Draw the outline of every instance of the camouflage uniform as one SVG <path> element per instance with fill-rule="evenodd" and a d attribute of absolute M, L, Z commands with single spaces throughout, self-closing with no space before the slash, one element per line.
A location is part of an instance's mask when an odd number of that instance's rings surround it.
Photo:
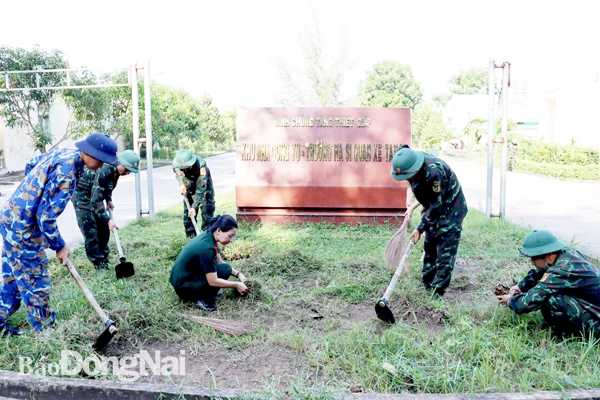
<path fill-rule="evenodd" d="M 540 310 L 546 322 L 556 332 L 560 334 L 573 334 L 593 330 L 600 334 L 600 271 L 576 250 L 567 247 L 559 252 L 554 264 L 546 266 L 545 270 L 534 268 L 518 284 L 523 294 L 514 295 L 506 304 L 517 314 Z"/>
<path fill-rule="evenodd" d="M 108 244 L 110 236 L 108 225 L 110 218 L 105 207 L 104 201 L 112 201 L 112 193 L 117 184 L 119 177 L 117 166 L 105 164 L 99 170 L 93 171 L 86 168 L 82 178 L 78 181 L 76 190 L 71 200 L 75 209 L 78 225 L 84 237 L 86 253 L 89 260 L 99 269 L 108 267 L 108 258 L 110 251 Z"/>
<path fill-rule="evenodd" d="M 462 229 L 462 222 L 468 211 L 465 198 L 456 175 L 444 161 L 429 154 L 424 154 L 424 161 L 417 178 L 409 181 L 415 197 L 422 206 L 424 211 L 421 220 L 416 228 L 421 234 L 425 233 L 424 249 L 425 253 L 423 262 L 422 275 L 423 283 L 428 290 L 433 290 L 439 295 L 443 295 L 450 283 Z"/>
<path fill-rule="evenodd" d="M 196 161 L 191 167 L 185 170 L 176 167 L 172 168 L 176 175 L 176 178 L 180 185 L 185 185 L 187 190 L 187 197 L 191 206 L 195 208 L 202 218 L 201 231 L 205 231 L 208 227 L 208 223 L 214 215 L 215 207 L 214 188 L 210 172 L 205 160 L 201 157 L 195 155 Z M 183 222 L 187 237 L 194 237 L 196 234 L 191 220 L 188 216 L 188 210 L 184 200 Z"/>
<path fill-rule="evenodd" d="M 48 259 L 44 249 L 49 248 L 55 251 L 62 249 L 66 244 L 58 229 L 57 218 L 62 213 L 73 193 L 77 181 L 83 172 L 84 164 L 78 149 L 63 149 L 53 150 L 32 159 L 26 166 L 24 179 L 16 190 L 7 201 L 0 213 L 0 232 L 3 237 L 2 262 L 2 282 L 0 304 L 0 330 L 4 327 L 8 318 L 19 308 L 21 300 L 25 302 L 29 322 L 35 331 L 41 331 L 44 326 L 53 325 L 56 313 L 50 308 L 49 302 L 51 281 L 48 271 Z"/>

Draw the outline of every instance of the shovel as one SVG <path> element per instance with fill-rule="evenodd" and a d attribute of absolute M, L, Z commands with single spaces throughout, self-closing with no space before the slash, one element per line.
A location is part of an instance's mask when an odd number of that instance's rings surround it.
<path fill-rule="evenodd" d="M 73 265 L 70 259 L 67 257 L 67 268 L 84 294 L 90 304 L 94 309 L 101 319 L 105 326 L 104 330 L 96 340 L 93 346 L 94 350 L 99 350 L 103 348 L 107 345 L 118 330 L 115 322 L 108 318 L 105 312 L 100 307 Z"/>
<path fill-rule="evenodd" d="M 119 255 L 119 259 L 120 263 L 115 267 L 115 271 L 117 279 L 125 278 L 133 276 L 135 272 L 133 263 L 125 261 L 127 260 L 123 253 L 118 234 L 117 229 L 113 229 L 113 231 Z M 111 219 L 113 219 L 112 211 L 110 208 L 106 208 Z"/>
<path fill-rule="evenodd" d="M 411 250 L 414 245 L 413 239 L 411 239 L 408 244 L 405 251 L 403 256 L 395 272 L 390 283 L 387 288 L 382 298 L 376 303 L 375 308 L 376 313 L 378 318 L 385 322 L 395 323 L 395 319 L 392 312 L 388 306 L 389 302 L 388 301 L 389 297 L 393 291 L 398 280 L 406 264 L 409 255 Z"/>
<path fill-rule="evenodd" d="M 195 218 L 191 218 L 196 234 L 197 235 L 201 234 L 200 233 L 198 226 L 197 228 L 197 223 Z M 186 195 L 184 195 L 184 200 L 188 210 L 191 208 L 190 205 L 189 201 Z"/>

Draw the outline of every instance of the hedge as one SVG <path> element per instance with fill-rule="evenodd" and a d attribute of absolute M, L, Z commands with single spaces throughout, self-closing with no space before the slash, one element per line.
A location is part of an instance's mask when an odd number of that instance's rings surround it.
<path fill-rule="evenodd" d="M 562 178 L 588 180 L 596 180 L 600 179 L 600 168 L 599 164 L 591 165 L 563 165 L 543 162 L 539 163 L 528 160 L 523 160 L 517 157 L 516 166 L 516 170 L 528 172 L 543 175 Z"/>

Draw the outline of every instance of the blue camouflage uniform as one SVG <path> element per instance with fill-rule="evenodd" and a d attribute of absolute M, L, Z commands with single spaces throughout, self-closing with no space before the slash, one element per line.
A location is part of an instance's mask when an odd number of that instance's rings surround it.
<path fill-rule="evenodd" d="M 110 237 L 110 231 L 107 226 L 110 218 L 105 207 L 104 201 L 112 201 L 112 193 L 115 188 L 120 177 L 117 166 L 105 164 L 96 171 L 85 168 L 83 175 L 78 182 L 72 200 L 75 209 L 78 225 L 84 237 L 86 253 L 89 260 L 99 269 L 108 267 L 108 258 L 110 251 L 108 244 Z"/>
<path fill-rule="evenodd" d="M 534 268 L 517 284 L 523 293 L 515 295 L 508 300 L 507 304 L 515 313 L 520 314 L 540 310 L 546 322 L 557 334 L 576 334 L 581 332 L 593 331 L 600 334 L 600 271 L 576 250 L 567 247 L 559 251 L 558 256 L 552 265 L 547 265 L 545 269 Z"/>
<path fill-rule="evenodd" d="M 416 228 L 421 234 L 425 233 L 424 249 L 425 253 L 422 270 L 422 278 L 426 289 L 432 290 L 439 295 L 443 295 L 450 282 L 462 230 L 462 222 L 468 211 L 465 198 L 460 184 L 455 174 L 449 166 L 442 160 L 425 152 L 423 164 L 415 179 L 409 180 L 414 196 L 424 209 L 420 222 Z"/>
<path fill-rule="evenodd" d="M 56 313 L 49 306 L 51 280 L 48 270 L 48 259 L 44 249 L 49 248 L 55 251 L 62 249 L 66 244 L 58 229 L 57 218 L 62 213 L 73 193 L 77 182 L 83 171 L 84 166 L 79 149 L 62 148 L 54 150 L 31 159 L 25 169 L 25 178 L 7 201 L 0 213 L 0 232 L 3 237 L 2 262 L 2 282 L 0 304 L 0 330 L 4 328 L 7 320 L 19 308 L 21 300 L 25 303 L 29 322 L 35 331 L 41 331 L 44 326 L 53 325 Z"/>

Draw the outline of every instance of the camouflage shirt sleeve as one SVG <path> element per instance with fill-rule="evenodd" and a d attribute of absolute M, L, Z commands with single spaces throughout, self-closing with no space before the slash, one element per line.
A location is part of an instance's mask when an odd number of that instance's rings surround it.
<path fill-rule="evenodd" d="M 56 179 L 49 181 L 47 184 L 37 211 L 37 219 L 39 228 L 44 235 L 51 249 L 57 251 L 61 249 L 65 246 L 65 242 L 58 229 L 57 220 L 58 216 L 62 213 L 70 199 L 72 194 L 72 190 L 75 186 L 75 182 L 71 177 L 64 175 L 57 175 Z"/>
<path fill-rule="evenodd" d="M 215 203 L 215 193 L 212 178 L 210 171 L 207 166 L 206 186 L 207 190 L 206 198 L 206 202 L 214 205 Z"/>
<path fill-rule="evenodd" d="M 196 184 L 196 188 L 195 193 L 193 196 L 193 202 L 192 207 L 199 209 L 206 204 L 207 182 L 210 177 L 210 171 L 205 163 L 200 165 L 200 172 L 197 179 Z"/>
<path fill-rule="evenodd" d="M 112 168 L 107 164 L 96 171 L 91 193 L 90 200 L 91 206 L 97 216 L 106 223 L 111 219 L 105 207 L 104 200 L 110 201 L 111 195 L 114 188 L 112 177 Z"/>
<path fill-rule="evenodd" d="M 524 293 L 528 291 L 535 286 L 542 277 L 545 271 L 537 268 L 533 268 L 528 273 L 517 285 L 521 290 Z"/>
<path fill-rule="evenodd" d="M 24 174 L 27 175 L 37 164 L 46 154 L 44 153 L 45 154 L 41 154 L 30 159 L 28 163 L 26 165 L 24 170 Z"/>
<path fill-rule="evenodd" d="M 173 170 L 175 174 L 177 180 L 179 184 L 180 185 L 184 185 L 186 184 L 184 180 L 185 180 L 185 176 L 181 169 L 173 167 Z"/>
<path fill-rule="evenodd" d="M 541 308 L 551 295 L 565 291 L 569 286 L 568 278 L 560 268 L 552 266 L 545 271 L 542 270 L 542 275 L 535 286 L 523 294 L 512 297 L 508 305 L 515 313 L 520 314 L 538 310 Z"/>

